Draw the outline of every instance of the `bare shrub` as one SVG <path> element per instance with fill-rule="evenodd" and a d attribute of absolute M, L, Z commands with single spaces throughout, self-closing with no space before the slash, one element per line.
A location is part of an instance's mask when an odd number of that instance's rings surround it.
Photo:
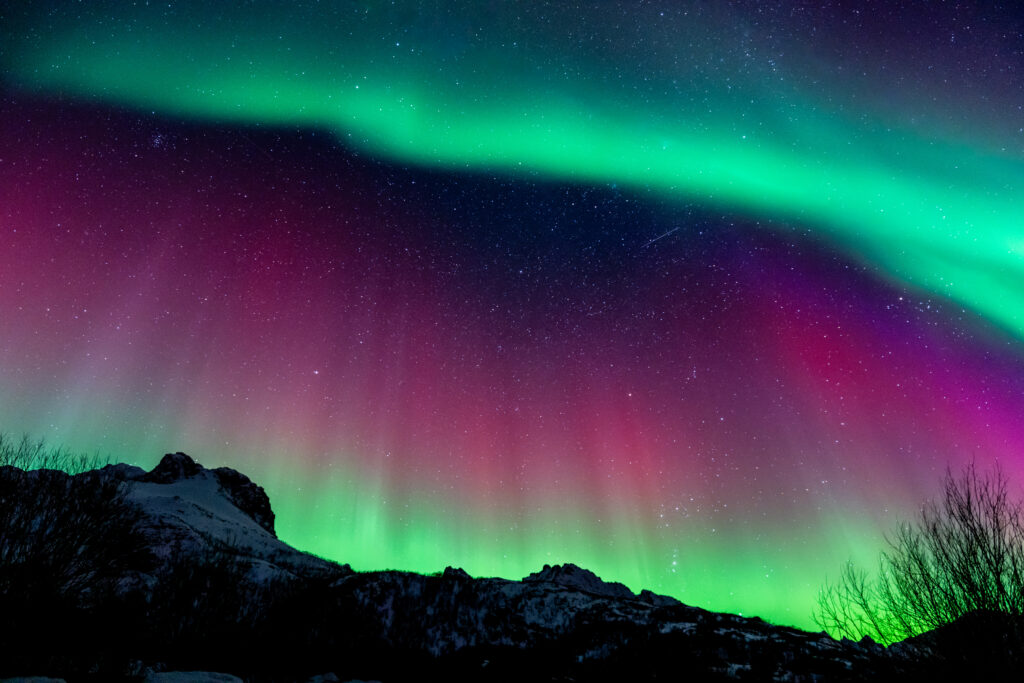
<path fill-rule="evenodd" d="M 98 469 L 112 462 L 111 457 L 98 454 L 80 454 L 59 446 L 51 446 L 43 439 L 33 440 L 24 434 L 20 439 L 16 439 L 0 431 L 0 467 L 8 466 L 28 471 L 43 469 L 60 470 L 70 474 L 76 474 Z"/>
<path fill-rule="evenodd" d="M 3 440 L 0 444 L 0 552 L 0 637 L 5 653 L 0 659 L 0 677 L 35 672 L 41 666 L 70 675 L 79 675 L 88 662 L 98 663 L 117 640 L 124 638 L 120 613 L 119 583 L 130 571 L 136 571 L 148 561 L 140 528 L 142 511 L 127 499 L 125 483 L 91 470 L 72 476 L 63 471 L 85 468 L 91 461 L 60 449 L 50 449 L 41 442 Z"/>
<path fill-rule="evenodd" d="M 1018 617 L 1024 613 L 1024 513 L 1021 502 L 1010 495 L 1008 477 L 999 469 L 981 475 L 971 463 L 957 475 L 947 468 L 941 500 L 927 502 L 916 521 L 901 523 L 881 555 L 876 576 L 847 563 L 836 582 L 826 584 L 819 593 L 814 618 L 817 624 L 834 635 L 858 639 L 865 635 L 883 643 L 891 643 L 937 629 L 972 614 Z"/>

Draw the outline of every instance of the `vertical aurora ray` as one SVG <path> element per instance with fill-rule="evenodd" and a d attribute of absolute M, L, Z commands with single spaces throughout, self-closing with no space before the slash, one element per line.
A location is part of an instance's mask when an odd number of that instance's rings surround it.
<path fill-rule="evenodd" d="M 998 125 L 975 133 L 936 114 L 921 126 L 869 99 L 870 89 L 840 77 L 827 94 L 808 88 L 814 67 L 789 59 L 779 75 L 765 59 L 770 42 L 726 12 L 688 25 L 677 12 L 660 26 L 651 7 L 614 25 L 608 5 L 576 19 L 542 3 L 497 19 L 472 9 L 427 21 L 424 13 L 340 4 L 322 15 L 299 3 L 267 3 L 259 15 L 179 3 L 170 11 L 114 6 L 73 15 L 62 5 L 44 21 L 30 9 L 8 16 L 3 99 L 0 144 L 0 426 L 152 464 L 164 450 L 186 450 L 207 464 L 236 466 L 268 488 L 284 540 L 364 569 L 390 567 L 434 572 L 451 563 L 478 575 L 522 576 L 544 563 L 574 561 L 610 579 L 675 595 L 690 603 L 807 626 L 815 589 L 845 558 L 871 558 L 885 529 L 933 491 L 946 463 L 999 460 L 1019 481 L 1024 378 L 1020 341 L 1020 162 Z"/>

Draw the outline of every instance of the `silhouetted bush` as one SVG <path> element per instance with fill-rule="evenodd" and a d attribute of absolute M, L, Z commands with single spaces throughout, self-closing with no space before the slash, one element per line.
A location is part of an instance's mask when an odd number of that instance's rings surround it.
<path fill-rule="evenodd" d="M 8 463 L 31 466 L 41 464 L 74 467 L 85 462 L 63 451 L 54 451 L 26 441 L 0 443 L 0 452 L 6 464 L 0 467 L 0 615 L 0 639 L 5 653 L 0 664 L 0 675 L 38 673 L 40 664 L 62 675 L 87 674 L 80 666 L 96 667 L 104 658 L 111 638 L 118 637 L 119 584 L 130 571 L 144 565 L 146 555 L 138 526 L 142 512 L 126 498 L 124 483 L 90 471 L 74 476 L 52 469 L 25 470 Z"/>
<path fill-rule="evenodd" d="M 0 432 L 0 467 L 8 466 L 27 471 L 43 469 L 58 470 L 72 475 L 98 469 L 113 462 L 111 458 L 97 453 L 91 455 L 72 452 L 67 448 L 48 445 L 44 439 L 32 440 L 26 435 L 16 440 L 6 433 Z"/>
<path fill-rule="evenodd" d="M 1021 502 L 1010 496 L 1007 477 L 998 469 L 988 475 L 979 474 L 972 463 L 957 476 L 947 469 L 942 498 L 925 505 L 915 523 L 902 523 L 888 542 L 888 549 L 881 554 L 878 571 L 874 577 L 848 563 L 836 583 L 828 583 L 820 592 L 814 618 L 819 625 L 835 635 L 857 639 L 865 635 L 883 643 L 891 643 L 952 624 L 971 615 L 972 632 L 985 631 L 984 623 L 993 623 L 996 631 L 1024 614 L 1024 519 Z"/>

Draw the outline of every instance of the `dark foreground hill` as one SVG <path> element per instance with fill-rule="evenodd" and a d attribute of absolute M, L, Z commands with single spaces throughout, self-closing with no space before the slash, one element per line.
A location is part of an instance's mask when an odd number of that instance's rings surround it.
<path fill-rule="evenodd" d="M 520 581 L 471 577 L 457 568 L 432 576 L 393 571 L 361 573 L 294 549 L 276 538 L 270 502 L 262 489 L 234 469 L 205 469 L 185 454 L 168 454 L 152 472 L 121 464 L 73 476 L 57 471 L 0 467 L 0 677 L 43 675 L 75 680 L 160 680 L 159 671 L 224 672 L 248 681 L 365 680 L 467 681 L 736 680 L 821 681 L 958 678 L 936 642 L 926 639 L 886 648 L 867 640 L 855 643 L 729 614 L 712 613 L 645 590 L 638 595 L 574 565 L 548 566 Z M 200 680 L 200 673 L 172 680 Z M 945 633 L 941 648 L 956 639 Z"/>

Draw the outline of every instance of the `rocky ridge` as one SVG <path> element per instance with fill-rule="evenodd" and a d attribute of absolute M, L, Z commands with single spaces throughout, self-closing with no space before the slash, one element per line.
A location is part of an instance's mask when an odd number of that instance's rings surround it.
<path fill-rule="evenodd" d="M 354 676 L 400 680 L 412 669 L 459 680 L 571 680 L 662 679 L 669 671 L 685 670 L 704 680 L 856 680 L 913 671 L 917 655 L 913 648 L 884 648 L 872 642 L 837 641 L 824 634 L 771 625 L 759 619 L 709 612 L 645 590 L 636 595 L 623 584 L 604 581 L 590 571 L 571 564 L 547 566 L 519 581 L 497 578 L 474 578 L 453 566 L 434 576 L 397 571 L 358 572 L 292 548 L 275 537 L 273 512 L 265 491 L 242 474 L 226 468 L 206 469 L 183 453 L 169 454 L 150 472 L 123 464 L 69 478 L 87 487 L 98 481 L 118 481 L 129 504 L 141 513 L 138 528 L 152 562 L 132 570 L 119 582 L 122 596 L 142 596 L 142 619 L 157 619 L 144 610 L 159 610 L 168 581 L 175 581 L 176 590 L 198 590 L 204 598 L 177 600 L 200 612 L 174 616 L 170 623 L 196 620 L 195 633 L 181 633 L 172 641 L 198 647 L 207 640 L 202 627 L 232 634 L 225 642 L 251 647 L 254 630 L 275 642 L 286 642 L 312 669 L 302 675 L 341 668 Z M 222 670 L 253 680 L 286 680 L 265 665 L 249 665 L 242 653 L 215 651 L 189 658 L 168 645 L 153 645 L 151 659 L 137 659 L 154 672 L 172 666 L 223 662 Z M 63 473 L 0 471 L 0 480 L 12 477 L 69 477 Z M 213 599 L 220 594 L 236 596 L 232 600 Z M 203 573 L 212 562 L 218 571 Z"/>

